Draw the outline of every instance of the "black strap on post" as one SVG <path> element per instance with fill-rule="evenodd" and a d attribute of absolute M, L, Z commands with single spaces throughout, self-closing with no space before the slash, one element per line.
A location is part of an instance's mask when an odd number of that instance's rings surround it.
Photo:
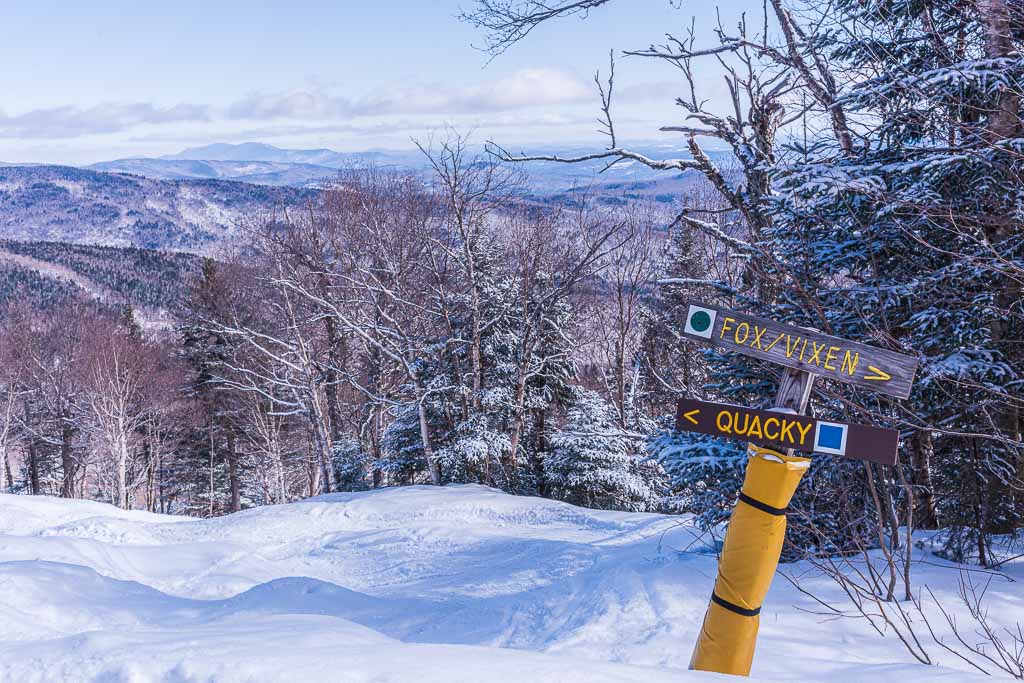
<path fill-rule="evenodd" d="M 752 617 L 756 616 L 760 613 L 761 609 L 760 607 L 753 609 L 747 609 L 725 600 L 713 592 L 711 598 L 712 602 L 734 613 L 747 617 Z"/>
<path fill-rule="evenodd" d="M 739 494 L 739 501 L 740 501 L 763 512 L 777 516 L 785 516 L 788 511 L 784 508 L 778 508 L 770 506 L 747 495 L 742 490 Z"/>

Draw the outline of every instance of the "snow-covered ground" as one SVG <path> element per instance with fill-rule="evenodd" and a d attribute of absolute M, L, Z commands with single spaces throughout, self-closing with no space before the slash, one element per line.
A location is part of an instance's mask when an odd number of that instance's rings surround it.
<path fill-rule="evenodd" d="M 715 575 L 715 558 L 683 517 L 593 511 L 543 499 L 510 496 L 479 486 L 397 488 L 357 494 L 338 494 L 206 520 L 121 511 L 102 503 L 0 494 L 0 681 L 27 681 L 252 681 L 573 682 L 729 680 L 725 677 L 686 670 Z M 981 681 L 950 655 L 939 661 L 948 668 L 915 664 L 894 638 L 881 638 L 860 620 L 824 620 L 814 602 L 778 577 L 763 611 L 753 679 L 784 681 Z M 999 578 L 987 595 L 993 621 L 1010 625 L 1024 614 L 1024 583 Z M 953 605 L 959 572 L 941 559 L 923 553 L 914 575 Z M 838 587 L 799 563 L 784 570 L 802 575 L 802 585 L 842 606 Z M 1024 566 L 1009 566 L 1008 576 L 1021 579 Z"/>

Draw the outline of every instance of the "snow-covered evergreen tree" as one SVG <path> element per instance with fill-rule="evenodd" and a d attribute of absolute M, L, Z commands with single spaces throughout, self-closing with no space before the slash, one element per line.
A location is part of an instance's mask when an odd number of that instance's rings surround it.
<path fill-rule="evenodd" d="M 565 425 L 551 438 L 551 450 L 544 458 L 545 473 L 553 496 L 572 503 L 596 508 L 641 511 L 653 510 L 659 507 L 665 483 L 664 473 L 657 463 L 643 458 L 635 434 L 626 433 L 618 425 L 614 408 L 597 393 L 589 390 L 580 390 L 568 409 Z"/>
<path fill-rule="evenodd" d="M 666 426 L 652 437 L 648 446 L 651 456 L 662 465 L 669 479 L 671 490 L 664 502 L 665 509 L 678 513 L 693 513 L 698 526 L 707 531 L 728 520 L 742 484 L 747 458 L 745 444 L 693 433 L 677 432 L 672 426 Z"/>
<path fill-rule="evenodd" d="M 393 411 L 393 418 L 383 432 L 381 445 L 382 457 L 380 464 L 381 471 L 391 484 L 406 484 L 421 483 L 427 472 L 427 465 L 420 428 L 418 409 L 414 403 L 405 403 Z"/>
<path fill-rule="evenodd" d="M 354 438 L 342 438 L 334 441 L 332 445 L 332 465 L 334 472 L 335 488 L 339 491 L 360 491 L 370 489 L 372 482 L 370 476 L 372 468 L 371 459 L 360 441 Z"/>
<path fill-rule="evenodd" d="M 836 103 L 861 124 L 861 133 L 850 148 L 823 140 L 799 149 L 777 173 L 778 189 L 770 238 L 782 269 L 805 291 L 814 291 L 822 314 L 805 322 L 837 335 L 917 354 L 923 363 L 907 411 L 865 392 L 845 391 L 873 420 L 917 435 L 905 441 L 904 461 L 914 464 L 907 474 L 936 504 L 940 524 L 953 524 L 949 551 L 988 562 L 985 535 L 1012 531 L 1024 524 L 1024 498 L 1021 494 L 1021 380 L 1024 357 L 1019 341 L 1024 327 L 1020 280 L 1024 258 L 1024 167 L 1020 153 L 1024 65 L 1019 56 L 1024 39 L 1010 28 L 1021 9 L 1014 3 L 998 1 L 981 5 L 935 1 L 920 11 L 898 0 L 865 3 L 842 0 L 833 30 L 820 36 L 837 68 L 854 76 Z M 822 406 L 831 416 L 846 417 L 850 401 Z M 795 295 L 779 311 L 802 309 Z"/>

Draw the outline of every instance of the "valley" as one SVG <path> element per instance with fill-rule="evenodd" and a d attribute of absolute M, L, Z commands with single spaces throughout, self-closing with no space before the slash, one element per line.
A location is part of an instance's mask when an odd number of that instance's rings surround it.
<path fill-rule="evenodd" d="M 233 243 L 247 222 L 308 205 L 343 171 L 370 167 L 429 178 L 429 161 L 420 150 L 341 153 L 326 149 L 284 149 L 261 143 L 224 144 L 218 143 L 163 157 L 121 159 L 96 163 L 87 167 L 0 164 L 0 306 L 17 299 L 40 311 L 83 297 L 103 307 L 131 305 L 146 323 L 165 325 L 180 305 L 187 277 L 198 270 L 199 256 L 217 256 L 225 243 Z M 697 182 L 697 175 L 657 173 L 638 165 L 617 164 L 606 170 L 602 162 L 582 164 L 523 163 L 524 181 L 518 192 L 518 200 L 526 206 L 573 205 L 590 200 L 612 208 L 641 200 L 670 206 Z M 672 151 L 648 146 L 643 149 L 651 155 L 667 155 Z M 580 147 L 568 149 L 568 155 L 585 151 Z"/>

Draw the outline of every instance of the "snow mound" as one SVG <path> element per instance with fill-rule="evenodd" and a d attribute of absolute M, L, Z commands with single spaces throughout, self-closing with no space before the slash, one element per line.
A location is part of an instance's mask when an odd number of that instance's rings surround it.
<path fill-rule="evenodd" d="M 535 681 L 658 681 L 717 680 L 719 676 L 685 670 L 715 576 L 715 558 L 687 518 L 588 510 L 549 500 L 510 496 L 482 486 L 389 488 L 365 493 L 327 495 L 294 504 L 254 509 L 215 519 L 180 518 L 120 510 L 94 502 L 0 495 L 0 681 Z M 779 579 L 762 613 L 762 633 L 754 669 L 758 680 L 970 680 L 972 673 L 913 664 L 897 643 L 879 638 L 857 621 L 823 621 L 811 600 Z M 1008 615 L 1022 607 L 1014 590 L 992 587 Z M 838 592 L 824 578 L 808 578 L 817 593 Z M 942 573 L 947 591 L 955 591 L 955 571 Z"/>

